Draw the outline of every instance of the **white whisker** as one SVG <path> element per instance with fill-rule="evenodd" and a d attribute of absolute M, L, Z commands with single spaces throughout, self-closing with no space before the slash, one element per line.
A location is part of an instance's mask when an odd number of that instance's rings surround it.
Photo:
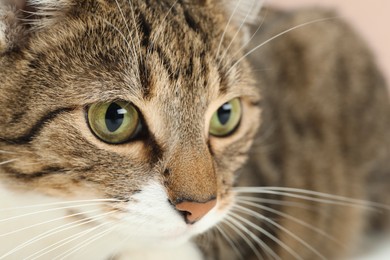
<path fill-rule="evenodd" d="M 3 150 L 0 150 L 0 154 L 17 154 L 17 153 Z"/>
<path fill-rule="evenodd" d="M 10 235 L 23 231 L 39 226 L 40 226 L 54 222 L 58 221 L 59 220 L 63 220 L 68 218 L 77 217 L 77 216 L 91 213 L 99 211 L 100 210 L 91 210 L 93 211 L 89 211 L 80 213 L 76 213 L 62 217 L 57 218 L 43 222 L 32 225 L 9 232 L 8 233 L 0 234 L 0 237 L 4 237 Z"/>
<path fill-rule="evenodd" d="M 278 34 L 272 37 L 258 45 L 251 50 L 246 53 L 234 63 L 227 73 L 228 74 L 241 62 L 248 56 L 250 55 L 257 50 L 270 42 L 280 37 L 285 34 L 297 29 L 304 27 L 308 25 L 320 22 L 322 22 L 338 18 L 339 17 L 328 17 L 330 18 L 326 18 L 318 19 L 308 22 L 295 26 L 289 29 L 285 30 Z"/>
<path fill-rule="evenodd" d="M 294 258 L 299 260 L 303 260 L 303 258 L 291 248 L 284 243 L 279 239 L 266 230 L 256 225 L 250 221 L 232 212 L 230 212 L 229 215 L 230 215 L 236 219 L 240 220 L 241 222 L 245 223 L 266 236 L 276 243 L 278 244 L 284 249 L 291 254 Z"/>
<path fill-rule="evenodd" d="M 240 259 L 244 260 L 244 259 L 240 251 L 234 242 L 233 239 L 230 238 L 226 232 L 224 232 L 223 228 L 218 225 L 217 224 L 216 228 L 221 234 L 228 243 L 235 253 Z"/>
<path fill-rule="evenodd" d="M 95 203 L 97 204 L 95 205 L 103 204 L 107 204 L 105 203 L 96 203 L 98 202 L 123 202 L 123 201 L 116 199 L 92 199 L 90 200 L 82 200 L 68 201 L 54 202 L 42 204 L 38 204 L 25 206 L 13 207 L 0 209 L 0 212 L 16 210 L 25 209 L 35 208 L 42 207 L 48 207 L 56 205 L 60 205 L 75 204 L 72 206 L 84 206 L 84 204 L 82 205 L 76 205 L 79 203 Z M 1 222 L 1 218 L 0 220 Z"/>
<path fill-rule="evenodd" d="M 38 259 L 43 256 L 76 240 L 100 228 L 107 225 L 111 224 L 112 223 L 105 222 L 103 223 L 98 225 L 94 227 L 82 231 L 72 235 L 55 243 L 51 244 L 51 245 L 40 250 L 29 256 L 26 260 L 28 259 L 33 260 Z M 108 213 L 113 213 L 116 211 L 112 211 Z"/>
<path fill-rule="evenodd" d="M 242 0 L 239 0 L 235 6 L 235 7 L 225 27 L 218 46 L 216 54 L 218 55 L 220 54 L 220 50 L 222 45 L 222 43 L 225 37 L 225 35 L 229 27 L 229 26 L 233 19 L 235 14 L 237 11 L 240 4 Z"/>
<path fill-rule="evenodd" d="M 325 193 L 309 190 L 293 188 L 283 187 L 236 187 L 233 191 L 240 193 L 258 193 L 279 195 L 307 200 L 329 204 L 362 208 L 365 209 L 374 210 L 381 209 L 386 210 L 390 210 L 390 206 L 378 203 L 362 200 L 356 199 Z M 300 194 L 313 195 L 315 196 L 325 198 L 322 199 L 306 196 Z M 299 194 L 294 194 L 296 193 L 301 193 Z"/>
<path fill-rule="evenodd" d="M 314 208 L 312 207 L 311 207 L 302 202 L 292 202 L 280 200 L 272 199 L 267 199 L 255 197 L 245 196 L 239 196 L 239 195 L 235 197 L 240 200 L 244 200 L 249 201 L 262 203 L 267 204 L 277 205 L 293 207 L 300 208 L 308 210 L 312 210 Z"/>
<path fill-rule="evenodd" d="M 17 216 L 11 217 L 4 219 L 0 219 L 0 223 L 16 219 L 33 215 L 44 213 L 61 210 L 66 209 L 71 209 L 75 207 L 75 206 L 80 207 L 90 206 L 94 206 L 104 204 L 102 203 L 87 203 L 89 204 L 75 205 L 63 207 L 61 207 L 50 209 L 42 210 L 28 213 Z"/>
<path fill-rule="evenodd" d="M 277 210 L 273 209 L 269 207 L 246 201 L 242 200 L 238 200 L 237 202 L 241 204 L 243 204 L 257 208 L 270 212 L 283 217 L 290 220 L 318 233 L 332 241 L 338 245 L 342 247 L 346 247 L 339 242 L 335 237 L 331 236 L 322 230 L 301 220 Z"/>
<path fill-rule="evenodd" d="M 265 21 L 268 14 L 269 9 L 266 9 L 265 15 L 264 16 L 254 32 L 245 44 L 243 44 L 243 46 L 233 54 L 234 57 L 239 53 L 251 42 L 258 32 L 262 27 Z M 266 4 L 267 0 L 265 2 Z"/>
<path fill-rule="evenodd" d="M 11 159 L 6 161 L 0 162 L 0 166 L 3 165 L 10 163 L 11 163 L 18 160 L 19 159 Z"/>
<path fill-rule="evenodd" d="M 239 211 L 248 215 L 256 217 L 270 223 L 271 224 L 276 227 L 283 231 L 295 239 L 314 253 L 319 257 L 324 260 L 326 260 L 326 258 L 314 248 L 305 241 L 296 235 L 295 234 L 269 218 L 250 209 L 237 205 L 233 207 L 241 210 Z"/>
<path fill-rule="evenodd" d="M 43 239 L 59 233 L 64 231 L 84 225 L 95 221 L 107 215 L 112 214 L 112 212 L 107 212 L 109 213 L 104 213 L 93 217 L 93 218 L 89 217 L 59 226 L 45 232 L 24 242 L 0 257 L 0 259 L 4 259 L 10 255 L 11 255 L 20 250 L 34 243 Z"/>
<path fill-rule="evenodd" d="M 219 59 L 218 67 L 219 67 L 221 62 L 225 57 L 226 56 L 228 51 L 229 51 L 231 46 L 239 34 L 240 32 L 243 28 L 248 18 L 250 13 L 251 13 L 253 7 L 254 7 L 256 3 L 257 2 L 253 1 L 250 9 L 249 7 L 246 15 L 232 39 L 229 44 L 226 48 L 221 56 L 220 61 Z M 216 53 L 219 54 L 219 52 Z"/>
<path fill-rule="evenodd" d="M 66 251 L 60 255 L 53 259 L 53 260 L 58 259 L 65 259 L 71 255 L 84 248 L 90 244 L 103 237 L 114 230 L 118 227 L 118 225 L 114 225 L 114 226 L 103 231 L 91 237 L 78 246 L 69 250 Z"/>
<path fill-rule="evenodd" d="M 138 64 L 138 57 L 136 49 L 135 44 L 132 37 L 130 36 L 132 35 L 131 31 L 124 14 L 122 9 L 118 1 L 119 0 L 115 0 L 116 4 L 121 15 L 121 17 L 124 23 L 129 34 L 132 46 L 131 46 L 132 48 L 134 57 L 137 61 Z M 137 76 L 139 76 L 138 74 Z"/>
<path fill-rule="evenodd" d="M 137 22 L 135 18 L 135 15 L 133 5 L 130 0 L 128 0 L 128 3 L 130 7 L 132 15 L 132 18 L 134 25 L 136 33 L 136 36 L 138 40 L 138 44 L 139 54 L 141 58 L 141 62 L 142 60 L 142 55 L 141 40 L 138 26 Z"/>
<path fill-rule="evenodd" d="M 236 221 L 228 216 L 225 219 L 225 224 L 227 225 L 243 239 L 256 255 L 258 259 L 262 259 L 262 257 L 260 253 L 251 240 L 249 240 L 247 236 L 239 230 L 242 230 L 253 238 L 256 237 L 252 232 L 248 230 L 243 226 L 242 226 Z M 261 241 L 261 243 L 265 243 L 263 242 Z"/>
<path fill-rule="evenodd" d="M 245 225 L 232 215 L 230 215 L 229 218 L 233 223 L 251 237 L 264 251 L 267 255 L 267 256 L 277 260 L 281 260 L 281 258 L 263 241 L 245 226 Z M 264 232 L 265 230 L 261 228 Z"/>

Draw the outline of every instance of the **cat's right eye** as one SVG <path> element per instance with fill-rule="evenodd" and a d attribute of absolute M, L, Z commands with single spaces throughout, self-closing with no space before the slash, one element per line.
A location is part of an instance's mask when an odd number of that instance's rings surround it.
<path fill-rule="evenodd" d="M 120 144 L 131 140 L 132 139 L 137 137 L 141 130 L 141 122 L 139 114 L 136 108 L 130 103 L 122 101 L 116 101 L 118 102 L 102 103 L 97 103 L 90 106 L 87 111 L 88 121 L 91 130 L 98 138 L 107 143 L 114 144 Z"/>

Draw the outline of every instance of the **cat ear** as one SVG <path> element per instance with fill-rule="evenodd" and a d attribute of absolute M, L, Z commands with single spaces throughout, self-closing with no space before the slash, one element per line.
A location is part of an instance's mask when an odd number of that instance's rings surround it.
<path fill-rule="evenodd" d="M 69 0 L 0 0 L 0 54 L 4 53 L 11 50 L 19 48 L 25 43 L 28 36 L 31 32 L 52 24 L 56 21 L 58 21 L 65 7 L 69 6 Z"/>
<path fill-rule="evenodd" d="M 221 4 L 223 4 L 228 16 L 234 22 L 239 26 L 243 23 L 252 24 L 256 23 L 260 19 L 259 15 L 261 8 L 266 0 L 220 0 Z"/>

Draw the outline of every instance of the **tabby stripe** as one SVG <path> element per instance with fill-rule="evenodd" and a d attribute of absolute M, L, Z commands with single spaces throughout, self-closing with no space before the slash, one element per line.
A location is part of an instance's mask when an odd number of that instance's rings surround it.
<path fill-rule="evenodd" d="M 75 108 L 71 108 L 67 107 L 68 108 L 60 108 L 53 111 L 49 113 L 44 116 L 39 120 L 37 122 L 25 135 L 13 139 L 9 139 L 0 137 L 0 140 L 10 144 L 17 145 L 30 143 L 39 133 L 42 129 L 46 123 L 52 120 L 61 114 L 62 114 L 73 111 L 74 109 Z"/>
<path fill-rule="evenodd" d="M 188 10 L 184 10 L 184 16 L 187 23 L 188 27 L 197 33 L 199 33 L 201 31 L 201 27 L 200 27 L 198 22 L 196 21 Z"/>
<path fill-rule="evenodd" d="M 141 81 L 142 89 L 142 94 L 144 99 L 149 101 L 152 96 L 152 87 L 150 78 L 149 69 L 145 62 L 141 60 L 140 60 L 138 65 L 139 69 L 140 83 Z"/>
<path fill-rule="evenodd" d="M 56 167 L 48 167 L 40 171 L 32 173 L 23 173 L 9 167 L 6 167 L 5 169 L 7 173 L 11 175 L 11 177 L 18 179 L 22 179 L 26 181 L 27 181 L 38 178 L 42 178 L 46 176 L 51 175 L 63 174 L 67 172 L 68 171 L 64 168 Z"/>
<path fill-rule="evenodd" d="M 140 29 L 142 32 L 143 37 L 142 38 L 141 43 L 145 48 L 149 48 L 150 38 L 151 32 L 152 30 L 150 24 L 146 19 L 145 15 L 144 14 L 140 12 L 139 15 L 139 21 Z"/>
<path fill-rule="evenodd" d="M 22 179 L 26 181 L 28 181 L 39 178 L 43 178 L 47 176 L 54 175 L 58 175 L 62 174 L 63 175 L 71 171 L 68 170 L 70 169 L 58 167 L 47 167 L 39 171 L 31 173 L 20 172 L 16 170 L 11 167 L 7 166 L 8 167 L 4 167 L 5 171 L 6 172 L 14 178 L 18 179 Z M 74 169 L 73 172 L 78 171 L 76 172 L 80 174 L 77 176 L 79 181 L 82 180 L 90 182 L 96 182 L 94 181 L 84 177 L 82 173 L 91 171 L 94 168 L 90 166 L 89 167 L 81 168 Z"/>
<path fill-rule="evenodd" d="M 161 46 L 157 46 L 154 49 L 157 53 L 166 71 L 167 71 L 171 81 L 174 82 L 178 80 L 179 76 L 179 71 L 173 71 L 173 67 L 171 63 L 171 60 L 167 54 L 162 50 Z"/>
<path fill-rule="evenodd" d="M 149 137 L 146 141 L 147 148 L 148 146 L 149 148 L 149 155 L 150 159 L 149 160 L 151 164 L 152 165 L 153 165 L 158 162 L 161 161 L 164 152 L 163 149 L 158 143 L 154 135 L 149 132 Z"/>

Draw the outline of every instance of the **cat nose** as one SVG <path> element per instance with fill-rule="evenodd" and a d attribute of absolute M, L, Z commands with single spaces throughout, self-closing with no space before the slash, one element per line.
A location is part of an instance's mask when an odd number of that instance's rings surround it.
<path fill-rule="evenodd" d="M 193 224 L 198 221 L 206 215 L 216 204 L 217 200 L 214 198 L 206 202 L 202 203 L 190 201 L 186 201 L 176 204 L 175 207 L 184 217 L 187 224 Z"/>

